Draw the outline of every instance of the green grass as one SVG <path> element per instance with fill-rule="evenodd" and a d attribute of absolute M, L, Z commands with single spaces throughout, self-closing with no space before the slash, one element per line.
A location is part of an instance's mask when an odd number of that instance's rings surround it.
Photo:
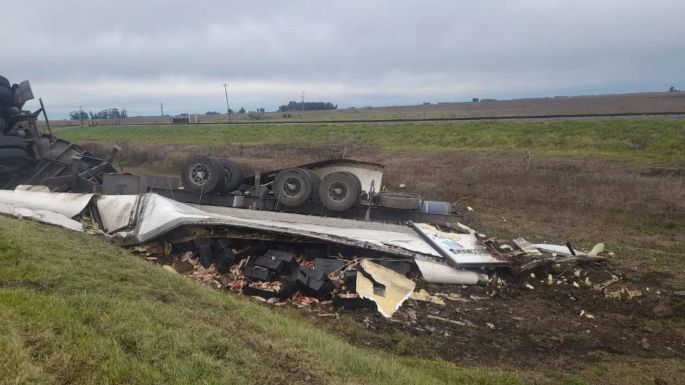
<path fill-rule="evenodd" d="M 31 222 L 0 217 L 0 384 L 287 384 L 514 384 L 522 382 L 516 375 L 502 372 L 460 368 L 444 361 L 406 358 L 353 346 L 313 326 L 304 313 L 291 309 L 273 309 L 240 297 L 211 289 L 164 270 L 98 238 Z"/>
<path fill-rule="evenodd" d="M 285 124 L 174 126 L 107 126 L 67 128 L 59 131 L 60 137 L 77 142 L 94 141 L 112 143 L 125 141 L 155 143 L 173 143 L 216 146 L 242 144 L 252 145 L 265 144 L 309 143 L 320 144 L 347 142 L 374 146 L 385 150 L 396 151 L 415 150 L 419 151 L 466 150 L 509 153 L 531 151 L 534 155 L 563 156 L 593 156 L 611 159 L 685 165 L 685 120 L 654 120 L 605 120 L 526 122 L 480 122 L 357 124 L 289 125 Z"/>

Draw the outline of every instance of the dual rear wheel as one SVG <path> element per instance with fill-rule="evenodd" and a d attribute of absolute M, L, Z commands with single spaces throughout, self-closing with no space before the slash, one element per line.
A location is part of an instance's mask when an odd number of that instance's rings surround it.
<path fill-rule="evenodd" d="M 240 166 L 236 163 L 226 159 L 220 159 L 204 156 L 194 156 L 187 160 L 182 169 L 181 178 L 184 188 L 195 193 L 229 193 L 236 190 L 241 186 L 243 178 L 243 174 Z"/>
<path fill-rule="evenodd" d="M 349 172 L 336 172 L 326 175 L 322 180 L 312 170 L 298 168 L 284 170 L 278 173 L 274 181 L 273 188 L 274 195 L 278 202 L 285 206 L 294 207 L 300 206 L 311 199 L 320 201 L 323 206 L 332 211 L 343 211 L 348 209 L 356 203 L 361 193 L 361 184 L 358 178 Z"/>

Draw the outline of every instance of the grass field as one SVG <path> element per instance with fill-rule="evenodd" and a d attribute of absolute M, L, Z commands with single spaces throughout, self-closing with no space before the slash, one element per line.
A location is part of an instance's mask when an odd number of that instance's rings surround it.
<path fill-rule="evenodd" d="M 308 384 L 521 384 L 517 375 L 493 370 L 463 369 L 443 361 L 401 357 L 352 346 L 316 327 L 300 312 L 290 309 L 275 311 L 246 299 L 216 291 L 164 270 L 98 238 L 30 222 L 0 217 L 0 384 Z"/>
<path fill-rule="evenodd" d="M 361 124 L 283 125 L 199 126 L 103 126 L 79 128 L 66 128 L 59 131 L 60 137 L 77 142 L 95 141 L 112 143 L 123 142 L 197 145 L 218 147 L 232 145 L 307 144 L 345 144 L 375 147 L 387 151 L 436 151 L 469 150 L 499 154 L 532 152 L 544 156 L 577 156 L 677 165 L 685 165 L 685 120 L 627 120 L 554 121 L 540 122 L 485 122 Z"/>

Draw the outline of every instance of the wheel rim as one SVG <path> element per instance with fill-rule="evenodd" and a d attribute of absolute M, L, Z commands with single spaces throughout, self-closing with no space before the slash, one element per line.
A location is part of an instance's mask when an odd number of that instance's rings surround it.
<path fill-rule="evenodd" d="M 334 182 L 329 186 L 328 190 L 328 194 L 331 199 L 338 202 L 343 201 L 348 197 L 349 193 L 348 187 L 345 183 L 339 182 Z"/>
<path fill-rule="evenodd" d="M 209 180 L 211 175 L 211 171 L 207 165 L 199 163 L 194 165 L 190 169 L 189 175 L 192 182 L 197 185 L 205 185 Z"/>
<path fill-rule="evenodd" d="M 302 189 L 302 185 L 300 181 L 296 178 L 286 178 L 281 189 L 283 194 L 289 197 L 296 197 L 300 193 Z"/>

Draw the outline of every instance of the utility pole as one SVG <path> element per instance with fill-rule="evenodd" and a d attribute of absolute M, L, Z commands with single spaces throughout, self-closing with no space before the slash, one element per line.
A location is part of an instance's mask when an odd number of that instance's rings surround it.
<path fill-rule="evenodd" d="M 164 117 L 163 103 L 160 103 L 161 117 Z"/>
<path fill-rule="evenodd" d="M 302 107 L 302 111 L 306 110 L 305 109 L 305 93 L 303 90 L 301 93 Z"/>
<path fill-rule="evenodd" d="M 80 115 L 79 113 L 80 121 L 81 128 L 83 128 L 83 114 L 84 114 L 83 110 L 83 106 L 81 105 L 79 105 Z"/>
<path fill-rule="evenodd" d="M 221 85 L 225 88 L 225 95 L 227 108 L 227 112 L 229 120 L 230 121 L 231 116 L 229 104 L 228 95 L 227 88 L 228 90 L 228 84 L 227 82 Z"/>

